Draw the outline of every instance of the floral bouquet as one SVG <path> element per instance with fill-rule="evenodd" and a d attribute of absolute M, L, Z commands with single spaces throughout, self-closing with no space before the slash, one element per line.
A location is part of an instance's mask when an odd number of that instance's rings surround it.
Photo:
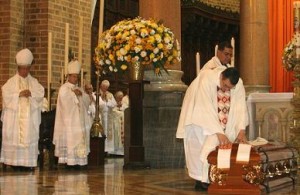
<path fill-rule="evenodd" d="M 125 72 L 134 63 L 139 62 L 142 66 L 153 68 L 156 74 L 160 74 L 162 69 L 166 71 L 168 66 L 181 61 L 181 56 L 179 43 L 176 39 L 172 31 L 161 23 L 151 19 L 147 20 L 140 17 L 124 20 L 119 22 L 103 33 L 100 38 L 99 43 L 95 50 L 95 55 L 94 59 L 97 68 L 101 69 L 103 75 L 112 72 Z"/>
<path fill-rule="evenodd" d="M 296 53 L 297 49 L 297 40 L 300 40 L 300 35 L 299 33 L 295 33 L 291 40 L 288 43 L 284 49 L 283 53 L 282 60 L 284 67 L 287 71 L 293 71 L 293 70 L 296 65 L 296 63 L 300 63 L 298 62 L 297 61 L 297 57 Z M 300 46 L 300 43 L 299 44 Z"/>

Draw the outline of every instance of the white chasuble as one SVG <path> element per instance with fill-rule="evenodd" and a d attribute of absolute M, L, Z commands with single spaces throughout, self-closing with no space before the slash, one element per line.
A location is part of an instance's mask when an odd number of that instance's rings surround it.
<path fill-rule="evenodd" d="M 207 157 L 210 152 L 214 150 L 219 143 L 216 133 L 221 133 L 226 135 L 231 142 L 233 142 L 241 129 L 245 129 L 248 124 L 248 115 L 245 98 L 245 91 L 241 78 L 235 87 L 235 88 L 230 91 L 230 109 L 228 115 L 228 119 L 226 119 L 226 127 L 224 133 L 224 127 L 220 122 L 218 110 L 218 98 L 217 87 L 220 86 L 220 74 L 227 67 L 218 67 L 213 70 L 209 69 L 201 71 L 195 80 L 191 84 L 187 90 L 184 98 L 179 119 L 176 135 L 177 138 L 184 138 L 184 146 L 186 159 L 186 163 L 190 177 L 203 182 L 208 182 L 208 171 L 209 165 L 207 161 Z"/>
<path fill-rule="evenodd" d="M 39 128 L 41 121 L 41 112 L 44 95 L 44 88 L 37 80 L 30 75 L 25 78 L 23 78 L 17 74 L 11 78 L 2 86 L 3 108 L 1 118 L 3 123 L 2 130 L 2 135 L 1 162 L 8 165 L 33 167 L 37 166 L 38 147 L 39 133 Z M 31 92 L 31 96 L 27 98 L 23 97 L 19 97 L 19 93 L 27 88 Z"/>
<path fill-rule="evenodd" d="M 76 88 L 83 92 L 83 90 L 75 85 L 67 82 L 60 87 L 57 102 L 56 114 L 54 132 L 53 143 L 55 146 L 55 154 L 58 158 L 58 163 L 65 163 L 68 165 L 87 165 L 87 158 L 90 151 L 89 141 L 91 124 L 90 119 L 88 113 L 81 96 L 76 96 L 73 90 Z"/>

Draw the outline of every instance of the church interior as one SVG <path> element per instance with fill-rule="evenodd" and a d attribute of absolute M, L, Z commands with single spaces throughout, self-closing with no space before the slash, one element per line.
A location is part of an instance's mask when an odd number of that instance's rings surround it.
<path fill-rule="evenodd" d="M 17 66 L 15 58 L 18 51 L 24 48 L 30 49 L 34 57 L 30 73 L 44 87 L 48 111 L 42 112 L 39 136 L 39 149 L 38 166 L 32 171 L 21 171 L 0 162 L 0 194 L 119 194 L 181 194 L 185 195 L 202 194 L 214 194 L 214 191 L 195 191 L 195 182 L 187 173 L 183 139 L 176 139 L 176 132 L 183 99 L 187 89 L 206 62 L 215 56 L 218 44 L 223 41 L 229 41 L 234 49 L 230 64 L 239 70 L 246 92 L 246 102 L 249 115 L 249 124 L 246 131 L 248 140 L 264 139 L 277 146 L 271 149 L 258 148 L 260 157 L 254 157 L 251 162 L 256 158 L 260 168 L 255 172 L 255 167 L 242 166 L 248 173 L 241 176 L 238 182 L 250 182 L 256 194 L 288 194 L 292 195 L 300 193 L 298 176 L 300 140 L 300 14 L 300 0 L 229 0 L 225 1 L 215 0 L 71 0 L 0 0 L 0 87 L 4 85 L 9 78 L 16 74 Z M 68 169 L 57 163 L 54 154 L 53 136 L 54 122 L 59 89 L 65 81 L 68 62 L 77 59 L 81 65 L 78 84 L 82 89 L 87 83 L 92 85 L 99 99 L 98 89 L 102 80 L 110 81 L 109 91 L 113 93 L 121 91 L 128 95 L 130 100 L 129 109 L 124 110 L 124 119 L 122 123 L 124 130 L 123 151 L 122 155 L 110 155 L 104 152 L 106 135 L 101 137 L 90 136 L 90 152 L 87 166 L 80 169 Z M 164 66 L 168 71 L 146 65 L 141 81 L 131 80 L 128 75 L 118 70 L 105 73 L 99 64 L 100 46 L 109 38 L 107 34 L 119 22 L 139 17 L 162 22 L 173 33 L 180 46 L 177 52 L 180 59 Z M 224 173 L 215 172 L 211 166 L 210 175 L 219 174 L 218 194 L 248 194 L 253 191 L 234 190 L 237 186 L 222 191 Z M 99 135 L 98 122 L 95 118 L 91 131 L 95 130 Z M 4 105 L 2 93 L 0 94 L 0 103 Z M 1 132 L 0 143 L 5 138 Z M 2 132 L 2 117 L 0 125 Z"/>

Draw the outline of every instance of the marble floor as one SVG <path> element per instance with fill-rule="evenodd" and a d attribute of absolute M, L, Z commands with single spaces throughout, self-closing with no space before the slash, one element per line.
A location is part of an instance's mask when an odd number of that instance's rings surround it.
<path fill-rule="evenodd" d="M 149 194 L 162 195 L 167 194 L 181 195 L 208 194 L 205 192 L 198 192 L 194 190 L 194 181 L 188 177 L 185 169 L 153 169 L 131 170 L 123 170 L 123 158 L 107 158 L 105 161 L 105 165 L 101 167 L 88 167 L 87 169 L 79 170 L 68 170 L 63 167 L 60 167 L 56 170 L 47 170 L 47 167 L 43 170 L 36 169 L 34 172 L 20 172 L 12 170 L 9 166 L 5 171 L 1 168 L 0 177 L 0 189 L 1 195 L 45 195 L 49 194 L 66 195 L 92 195 L 96 194 L 103 195 L 123 195 L 127 194 L 134 195 Z M 296 189 L 288 188 L 278 191 L 269 194 L 286 194 L 293 195 L 300 194 L 300 186 L 298 181 Z"/>

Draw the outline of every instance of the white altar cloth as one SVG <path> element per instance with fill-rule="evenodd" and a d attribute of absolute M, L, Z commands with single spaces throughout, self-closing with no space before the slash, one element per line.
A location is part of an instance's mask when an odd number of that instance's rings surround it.
<path fill-rule="evenodd" d="M 253 140 L 256 139 L 257 136 L 255 136 L 255 130 L 256 126 L 255 115 L 256 110 L 255 109 L 255 104 L 259 102 L 286 102 L 291 101 L 291 100 L 293 97 L 293 93 L 251 93 L 247 98 L 247 104 L 249 115 L 249 140 Z"/>

